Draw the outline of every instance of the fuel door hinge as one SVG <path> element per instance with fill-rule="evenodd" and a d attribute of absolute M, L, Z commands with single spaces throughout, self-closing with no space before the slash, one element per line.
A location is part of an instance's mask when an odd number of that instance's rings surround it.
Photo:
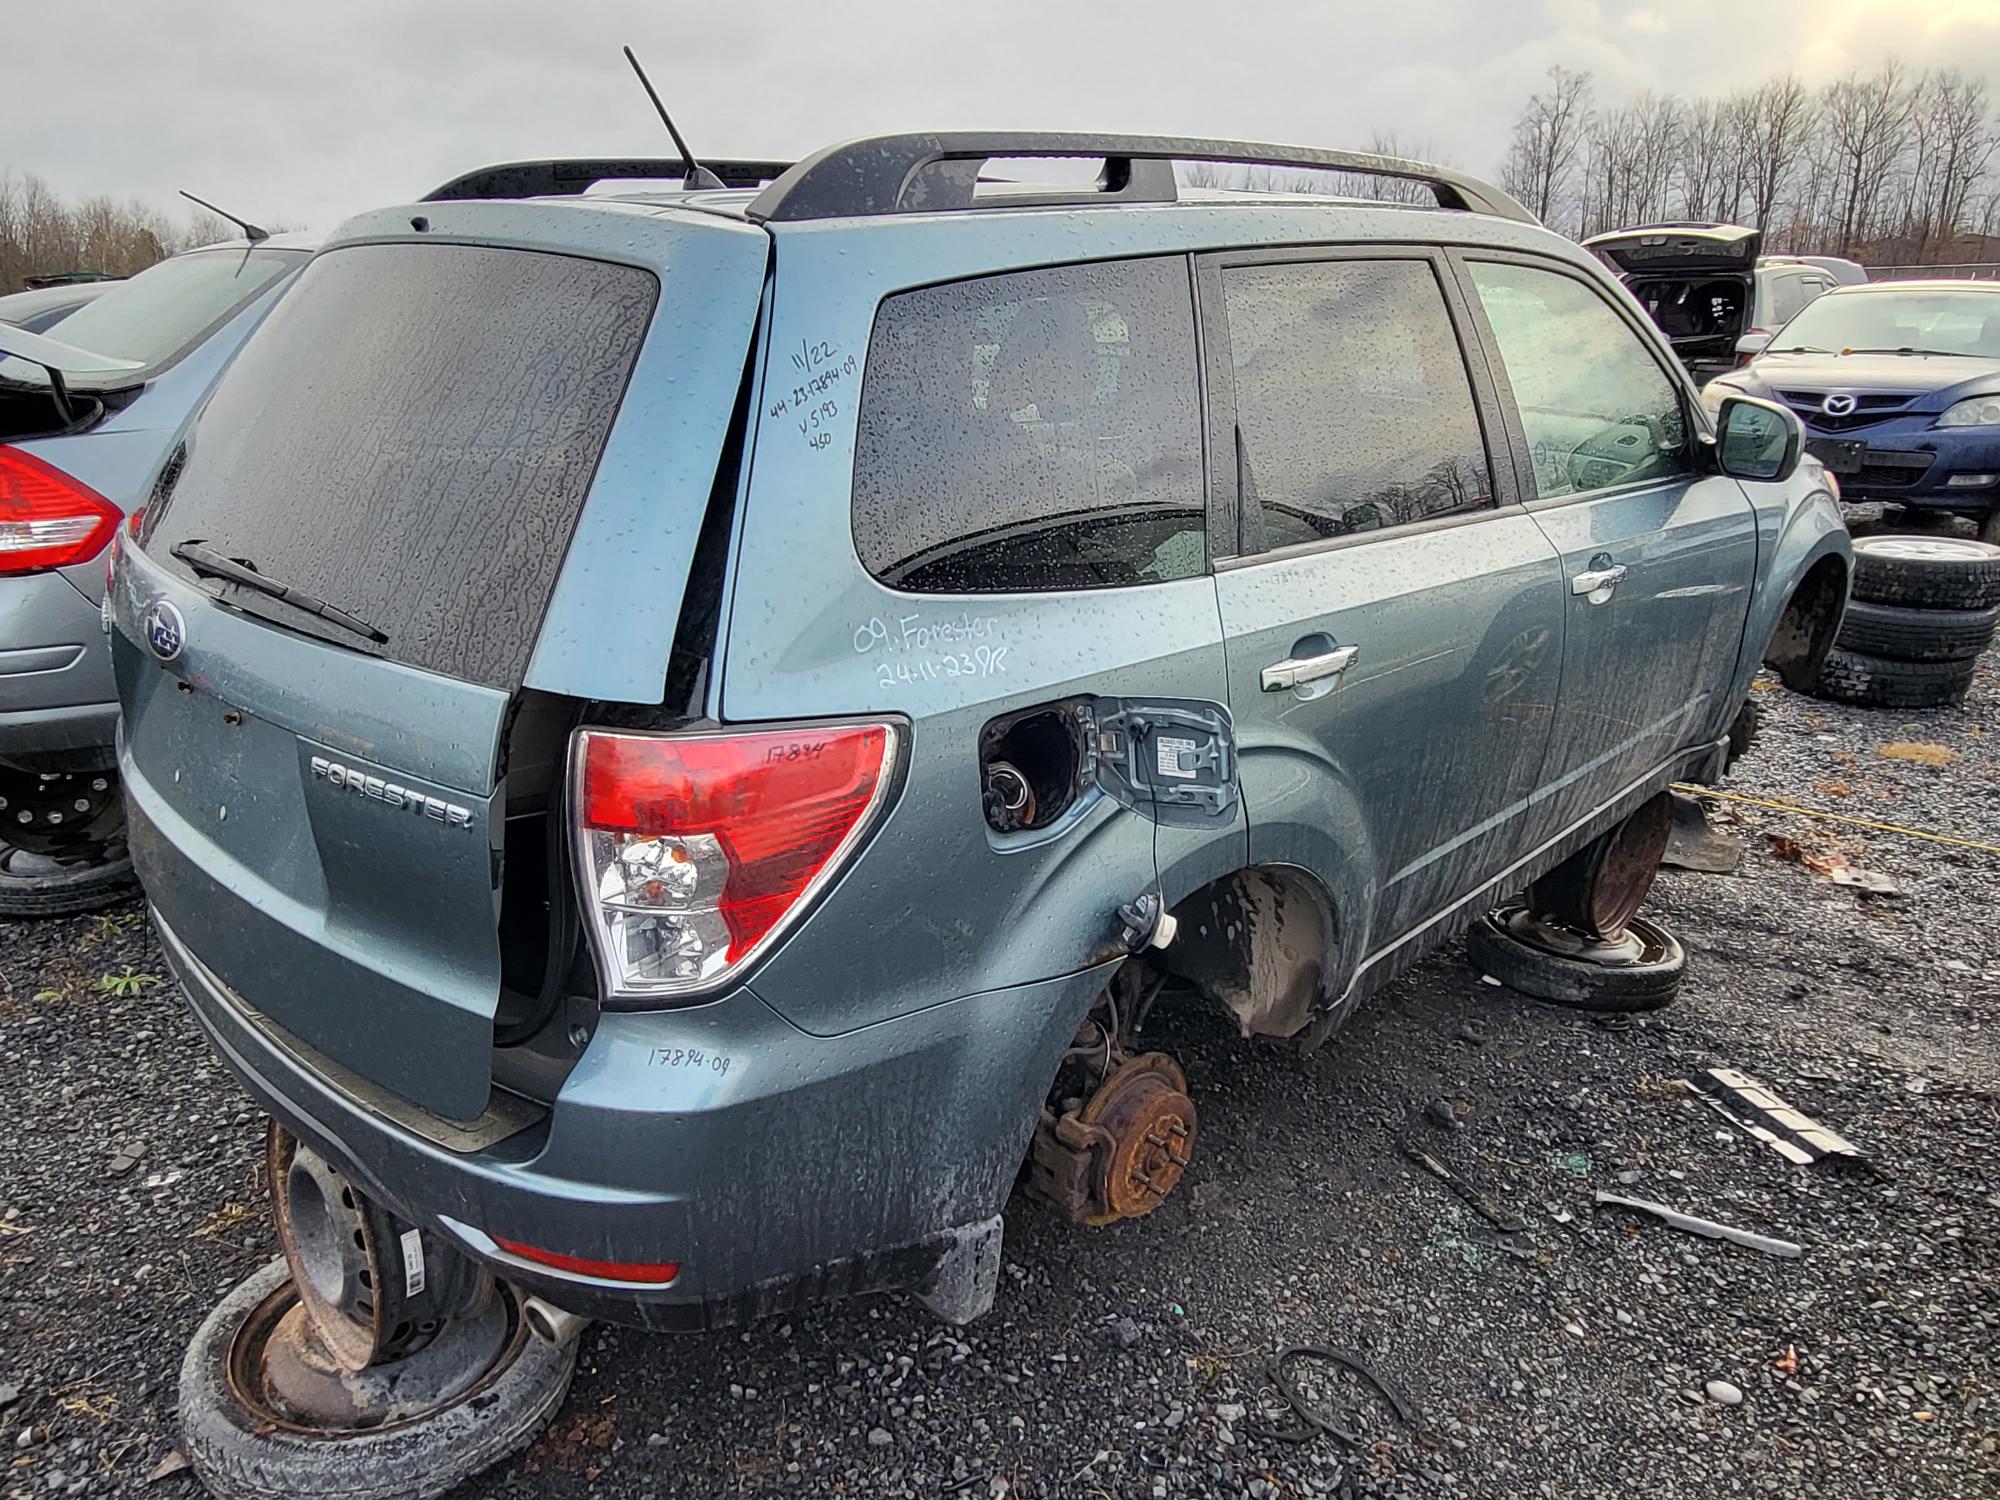
<path fill-rule="evenodd" d="M 1092 698 L 1077 705 L 1084 732 L 1086 771 L 1106 795 L 1164 825 L 1198 827 L 1231 820 L 1239 796 L 1231 720 L 1226 707 L 1198 700 L 1135 700 Z"/>

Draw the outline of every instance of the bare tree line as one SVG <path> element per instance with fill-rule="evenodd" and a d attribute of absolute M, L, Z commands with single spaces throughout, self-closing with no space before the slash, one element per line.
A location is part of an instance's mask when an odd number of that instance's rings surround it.
<path fill-rule="evenodd" d="M 36 174 L 0 171 L 0 294 L 21 289 L 29 277 L 82 272 L 126 277 L 183 248 L 226 238 L 238 231 L 212 214 L 200 210 L 178 222 L 134 199 L 121 203 L 100 194 L 68 203 Z"/>
<path fill-rule="evenodd" d="M 2000 126 L 1986 80 L 1946 68 L 1914 72 L 1892 58 L 1871 75 L 1853 73 L 1813 91 L 1788 74 L 1724 96 L 1687 98 L 1645 92 L 1618 106 L 1597 107 L 1590 74 L 1556 67 L 1519 114 L 1502 171 L 1502 183 L 1551 226 L 1583 236 L 1632 225 L 1678 219 L 1749 223 L 1761 227 L 1771 252 L 1839 254 L 1881 263 L 1940 263 L 1991 258 L 1985 239 L 2000 234 Z"/>

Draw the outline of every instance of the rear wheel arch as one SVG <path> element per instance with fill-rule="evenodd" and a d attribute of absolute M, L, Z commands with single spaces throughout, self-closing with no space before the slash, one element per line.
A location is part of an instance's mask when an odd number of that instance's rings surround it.
<path fill-rule="evenodd" d="M 1173 907 L 1177 928 L 1174 941 L 1154 958 L 1160 969 L 1185 980 L 1232 1013 L 1244 1037 L 1324 1039 L 1333 1030 L 1323 1019 L 1344 993 L 1350 939 L 1334 894 L 1317 875 L 1299 866 L 1276 864 L 1244 867 L 1203 885 Z"/>
<path fill-rule="evenodd" d="M 1762 661 L 1776 671 L 1786 686 L 1794 691 L 1807 691 L 1817 679 L 1824 660 L 1835 643 L 1849 590 L 1849 567 L 1839 556 L 1827 554 L 1811 565 L 1796 584 L 1778 618 Z"/>

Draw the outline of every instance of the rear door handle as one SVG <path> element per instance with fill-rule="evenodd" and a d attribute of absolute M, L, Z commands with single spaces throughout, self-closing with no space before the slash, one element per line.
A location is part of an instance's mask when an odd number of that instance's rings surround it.
<path fill-rule="evenodd" d="M 1623 565 L 1614 565 L 1604 568 L 1588 570 L 1573 576 L 1572 581 L 1572 595 L 1589 597 L 1591 603 L 1602 603 L 1608 600 L 1613 589 L 1627 577 L 1628 569 Z"/>
<path fill-rule="evenodd" d="M 1302 657 L 1290 657 L 1266 667 L 1261 674 L 1262 690 L 1266 692 L 1282 692 L 1310 682 L 1336 677 L 1347 669 L 1359 655 L 1359 646 L 1347 645 L 1322 654 Z"/>

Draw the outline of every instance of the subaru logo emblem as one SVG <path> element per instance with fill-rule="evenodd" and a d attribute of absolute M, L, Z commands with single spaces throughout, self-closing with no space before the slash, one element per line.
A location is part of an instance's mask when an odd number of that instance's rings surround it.
<path fill-rule="evenodd" d="M 1850 415 L 1856 410 L 1857 398 L 1852 394 L 1837 393 L 1827 395 L 1823 401 L 1821 409 L 1824 415 L 1838 417 Z"/>
<path fill-rule="evenodd" d="M 186 634 L 185 620 L 176 606 L 163 598 L 155 602 L 146 613 L 142 622 L 146 643 L 155 656 L 162 661 L 172 661 L 180 655 L 184 646 Z"/>

